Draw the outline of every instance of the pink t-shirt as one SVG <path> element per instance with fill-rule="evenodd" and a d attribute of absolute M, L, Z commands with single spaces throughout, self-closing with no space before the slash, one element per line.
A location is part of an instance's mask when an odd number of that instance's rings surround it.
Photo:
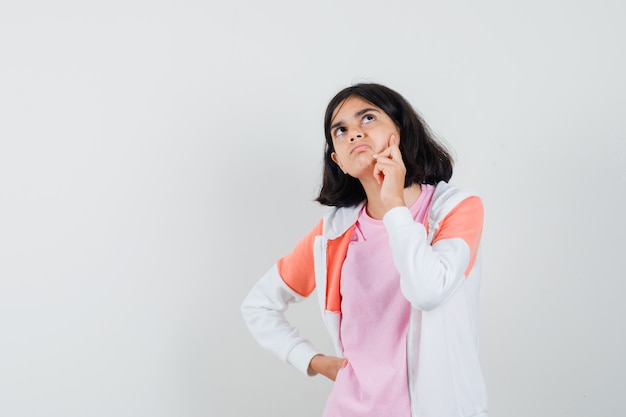
<path fill-rule="evenodd" d="M 343 417 L 348 416 L 371 417 L 391 416 L 398 417 L 410 417 L 411 413 L 408 385 L 406 350 L 406 334 L 409 321 L 410 305 L 401 292 L 399 274 L 393 262 L 388 235 L 383 222 L 369 217 L 364 207 L 359 215 L 354 233 L 342 268 L 340 288 L 342 297 L 341 339 L 348 365 L 340 370 L 324 410 L 324 417 Z M 434 191 L 434 186 L 422 184 L 422 193 L 410 209 L 415 221 L 423 223 Z"/>

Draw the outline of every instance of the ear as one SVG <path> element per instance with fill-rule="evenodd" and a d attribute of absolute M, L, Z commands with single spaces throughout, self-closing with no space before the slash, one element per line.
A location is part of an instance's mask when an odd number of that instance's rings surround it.
<path fill-rule="evenodd" d="M 344 173 L 345 174 L 346 172 L 344 171 L 342 166 L 338 158 L 336 153 L 334 152 L 331 153 L 331 158 L 339 167 Z"/>

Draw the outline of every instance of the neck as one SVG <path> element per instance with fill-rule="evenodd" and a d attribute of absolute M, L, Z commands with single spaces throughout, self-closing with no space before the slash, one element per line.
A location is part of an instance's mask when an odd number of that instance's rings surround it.
<path fill-rule="evenodd" d="M 369 216 L 375 219 L 381 220 L 388 210 L 389 210 L 386 204 L 380 199 L 380 193 L 382 185 L 379 184 L 374 179 L 366 182 L 362 180 L 361 181 L 367 197 L 366 205 L 366 209 Z M 418 184 L 411 184 L 403 190 L 404 204 L 405 206 L 409 207 L 415 203 L 421 193 L 421 186 Z"/>

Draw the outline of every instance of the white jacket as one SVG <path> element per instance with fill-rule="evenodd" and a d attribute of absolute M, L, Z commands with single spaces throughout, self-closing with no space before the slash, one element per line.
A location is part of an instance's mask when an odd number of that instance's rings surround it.
<path fill-rule="evenodd" d="M 386 213 L 383 219 L 389 235 L 394 262 L 400 274 L 401 290 L 412 306 L 407 341 L 408 378 L 413 417 L 487 417 L 487 395 L 479 362 L 478 345 L 478 304 L 481 268 L 479 243 L 482 230 L 483 208 L 479 198 L 467 190 L 441 182 L 436 187 L 425 224 L 415 222 L 407 207 L 397 207 Z M 331 209 L 311 232 L 300 241 L 292 253 L 278 261 L 253 288 L 242 305 L 242 312 L 249 328 L 259 344 L 310 376 L 309 362 L 319 351 L 286 320 L 284 313 L 289 303 L 301 301 L 316 289 L 323 318 L 338 356 L 343 356 L 340 335 L 340 301 L 339 287 L 341 267 L 361 206 Z"/>

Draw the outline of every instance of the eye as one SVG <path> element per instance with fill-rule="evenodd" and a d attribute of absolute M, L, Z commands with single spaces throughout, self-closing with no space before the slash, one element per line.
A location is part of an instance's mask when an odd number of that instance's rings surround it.
<path fill-rule="evenodd" d="M 339 127 L 335 129 L 334 136 L 337 137 L 338 137 L 344 133 L 345 133 L 346 130 L 345 127 Z"/>
<path fill-rule="evenodd" d="M 362 123 L 364 124 L 372 122 L 376 120 L 374 115 L 368 114 L 362 118 Z"/>

